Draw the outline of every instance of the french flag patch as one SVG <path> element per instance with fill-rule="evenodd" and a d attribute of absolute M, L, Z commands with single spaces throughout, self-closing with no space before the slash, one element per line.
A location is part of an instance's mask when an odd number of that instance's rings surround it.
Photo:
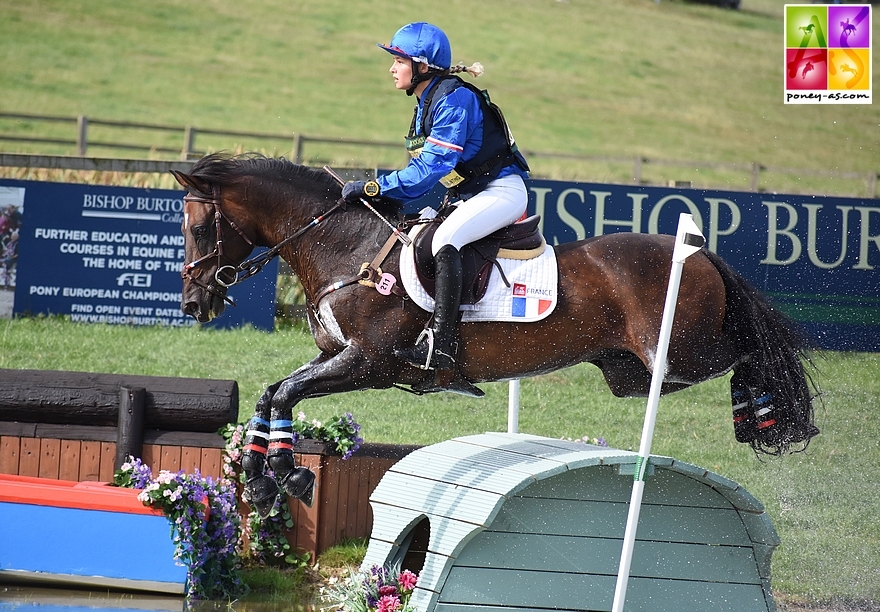
<path fill-rule="evenodd" d="M 511 317 L 534 317 L 542 314 L 553 305 L 553 299 L 545 299 L 540 295 L 531 295 L 526 284 L 518 283 L 514 283 L 512 290 Z M 550 294 L 547 298 L 553 298 Z"/>

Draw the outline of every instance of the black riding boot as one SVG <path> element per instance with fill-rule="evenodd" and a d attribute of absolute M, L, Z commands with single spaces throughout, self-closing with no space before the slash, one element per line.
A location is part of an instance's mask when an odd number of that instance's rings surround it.
<path fill-rule="evenodd" d="M 435 256 L 435 307 L 432 327 L 422 332 L 413 348 L 395 350 L 395 355 L 413 365 L 426 370 L 452 370 L 455 366 L 455 336 L 458 319 L 462 285 L 462 264 L 459 252 L 453 245 L 444 245 Z"/>

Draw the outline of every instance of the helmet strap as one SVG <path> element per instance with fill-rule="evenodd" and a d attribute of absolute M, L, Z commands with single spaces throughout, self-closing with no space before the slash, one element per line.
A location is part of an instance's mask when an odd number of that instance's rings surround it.
<path fill-rule="evenodd" d="M 419 83 L 433 78 L 438 75 L 443 73 L 445 71 L 434 69 L 429 67 L 427 71 L 423 73 L 421 72 L 419 67 L 424 64 L 411 59 L 412 69 L 411 85 L 406 91 L 407 95 L 410 96 L 414 95 L 415 90 Z"/>

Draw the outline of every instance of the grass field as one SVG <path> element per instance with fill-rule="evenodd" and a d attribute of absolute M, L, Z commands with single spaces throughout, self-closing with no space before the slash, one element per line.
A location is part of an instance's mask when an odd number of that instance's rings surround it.
<path fill-rule="evenodd" d="M 405 4 L 382 0 L 339 0 L 243 3 L 216 0 L 207 4 L 165 0 L 116 3 L 81 0 L 0 1 L 0 112 L 21 112 L 247 131 L 397 141 L 407 131 L 413 101 L 391 87 L 388 56 L 374 44 L 389 41 L 396 28 L 410 20 L 435 21 L 449 32 L 455 61 L 482 61 L 487 73 L 478 81 L 504 109 L 521 147 L 531 151 L 743 163 L 743 172 L 645 165 L 643 178 L 655 184 L 673 180 L 747 190 L 750 164 L 818 171 L 876 172 L 880 139 L 880 106 L 783 105 L 783 0 L 744 0 L 739 12 L 678 0 L 620 0 L 610 3 L 593 0 L 498 0 Z M 535 176 L 611 182 L 629 182 L 632 164 L 587 164 L 535 156 Z M 771 173 L 762 185 L 767 191 L 822 192 L 865 197 L 869 188 L 864 180 Z M 401 150 L 325 149 L 309 148 L 310 163 L 353 166 L 400 165 L 405 157 Z M 0 130 L 44 136 L 73 135 L 69 126 L 0 119 Z M 7 143 L 3 148 L 69 154 L 70 148 Z M 92 127 L 90 138 L 113 141 L 120 137 L 112 128 Z M 201 144 L 232 150 L 247 143 L 214 138 Z M 154 144 L 182 147 L 181 133 Z M 289 154 L 289 141 L 266 153 Z M 95 149 L 94 155 L 120 154 Z"/>
<path fill-rule="evenodd" d="M 875 609 L 880 603 L 880 492 L 875 481 L 875 467 L 880 464 L 880 427 L 876 414 L 880 399 L 880 354 L 831 353 L 818 358 L 824 402 L 816 417 L 822 432 L 804 453 L 778 458 L 756 458 L 749 448 L 734 441 L 727 376 L 662 398 L 652 452 L 693 463 L 737 481 L 765 504 L 783 542 L 773 557 L 774 588 L 789 598 Z M 293 327 L 269 333 L 246 329 L 225 331 L 190 329 L 138 328 L 73 324 L 58 318 L 0 320 L 0 367 L 234 379 L 239 382 L 241 397 L 240 419 L 246 420 L 264 387 L 287 374 L 318 353 L 309 334 Z M 488 396 L 479 400 L 448 394 L 418 398 L 396 390 L 359 392 L 306 401 L 298 406 L 310 418 L 324 419 L 349 410 L 363 426 L 363 435 L 370 442 L 429 444 L 462 435 L 507 429 L 507 384 L 482 384 Z M 553 437 L 604 437 L 612 447 L 637 450 L 646 400 L 613 398 L 595 367 L 579 366 L 522 382 L 520 431 Z"/>

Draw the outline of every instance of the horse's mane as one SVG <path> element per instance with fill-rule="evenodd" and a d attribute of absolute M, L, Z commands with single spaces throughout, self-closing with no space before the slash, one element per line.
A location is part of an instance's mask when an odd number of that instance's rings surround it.
<path fill-rule="evenodd" d="M 224 185 L 234 184 L 247 177 L 262 177 L 268 179 L 283 179 L 285 183 L 307 186 L 317 197 L 325 197 L 328 193 L 338 198 L 341 188 L 333 177 L 321 170 L 295 164 L 285 158 L 272 158 L 253 152 L 235 155 L 223 152 L 206 155 L 196 162 L 190 172 L 191 176 L 213 183 Z M 395 215 L 400 210 L 400 203 L 392 200 L 383 200 L 379 208 L 387 214 Z"/>
<path fill-rule="evenodd" d="M 270 158 L 258 153 L 247 153 L 235 155 L 224 152 L 219 152 L 202 157 L 192 168 L 190 174 L 195 177 L 214 183 L 229 184 L 237 182 L 241 178 L 251 176 L 268 177 L 282 177 L 291 181 L 312 183 L 322 190 L 340 189 L 334 179 L 328 174 L 319 170 L 295 164 L 284 158 Z"/>

